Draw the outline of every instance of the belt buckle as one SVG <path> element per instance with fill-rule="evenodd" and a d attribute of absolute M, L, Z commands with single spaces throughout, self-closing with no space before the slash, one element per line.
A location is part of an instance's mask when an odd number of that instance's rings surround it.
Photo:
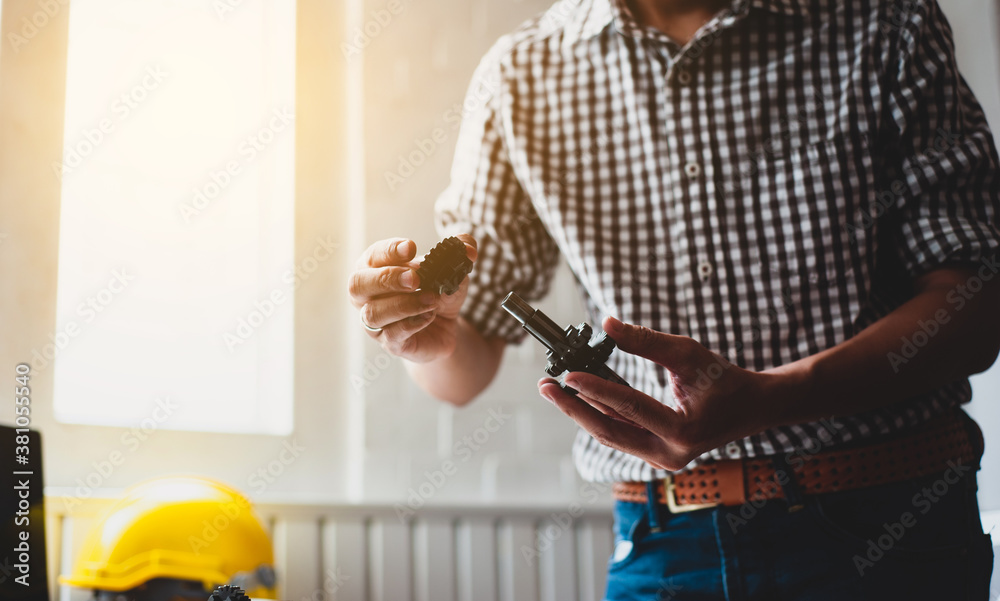
<path fill-rule="evenodd" d="M 664 494 L 667 506 L 671 513 L 683 513 L 719 506 L 719 502 L 679 505 L 675 499 L 676 493 L 676 486 L 673 478 L 673 474 L 668 473 L 664 480 L 665 488 Z"/>

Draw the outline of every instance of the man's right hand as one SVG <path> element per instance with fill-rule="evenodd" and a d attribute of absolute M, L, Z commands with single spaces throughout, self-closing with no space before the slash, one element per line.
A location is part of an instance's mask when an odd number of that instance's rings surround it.
<path fill-rule="evenodd" d="M 348 286 L 352 304 L 360 310 L 362 321 L 373 328 L 382 328 L 380 332 L 368 332 L 387 352 L 416 363 L 423 363 L 449 356 L 456 347 L 459 311 L 466 297 L 469 278 L 465 278 L 457 292 L 451 295 L 441 295 L 429 290 L 418 290 L 420 284 L 417 270 L 420 261 L 415 261 L 416 245 L 412 240 L 393 238 L 374 243 L 363 254 L 349 280 Z M 467 254 L 471 261 L 476 261 L 476 241 L 468 233 L 456 236 L 466 244 Z"/>

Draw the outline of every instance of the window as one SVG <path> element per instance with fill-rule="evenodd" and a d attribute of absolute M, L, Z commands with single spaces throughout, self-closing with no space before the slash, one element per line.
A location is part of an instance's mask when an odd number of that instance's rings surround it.
<path fill-rule="evenodd" d="M 73 3 L 70 14 L 64 142 L 62 160 L 52 161 L 52 176 L 62 179 L 56 331 L 53 336 L 55 415 L 61 422 L 132 426 L 168 400 L 173 409 L 163 428 L 286 435 L 292 430 L 294 286 L 294 135 L 295 3 L 254 0 L 105 0 Z"/>

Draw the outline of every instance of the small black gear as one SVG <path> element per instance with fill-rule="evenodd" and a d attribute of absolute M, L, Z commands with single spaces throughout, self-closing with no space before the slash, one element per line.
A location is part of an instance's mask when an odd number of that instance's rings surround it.
<path fill-rule="evenodd" d="M 453 295 L 459 288 L 465 277 L 472 271 L 473 263 L 466 255 L 465 244 L 456 237 L 448 237 L 436 245 L 430 252 L 426 254 L 417 271 L 420 281 L 421 289 L 432 290 L 440 294 Z"/>
<path fill-rule="evenodd" d="M 616 346 L 614 340 L 608 337 L 606 333 L 602 332 L 592 340 L 593 331 L 590 325 L 585 322 L 576 327 L 569 326 L 565 329 L 566 341 L 571 348 L 572 355 L 560 357 L 553 352 L 549 351 L 549 362 L 546 367 L 546 372 L 553 377 L 557 377 L 566 371 L 577 371 L 594 373 L 606 363 Z"/>
<path fill-rule="evenodd" d="M 221 585 L 216 588 L 207 601 L 251 601 L 250 597 L 248 597 L 243 589 L 237 586 L 227 585 Z"/>

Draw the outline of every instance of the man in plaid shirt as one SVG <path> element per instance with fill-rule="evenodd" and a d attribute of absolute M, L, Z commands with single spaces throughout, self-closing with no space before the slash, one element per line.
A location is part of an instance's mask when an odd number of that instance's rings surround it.
<path fill-rule="evenodd" d="M 993 558 L 988 536 L 982 533 L 975 494 L 982 435 L 958 406 L 972 398 L 967 376 L 989 368 L 1000 348 L 998 153 L 980 107 L 956 68 L 950 29 L 935 0 L 564 0 L 495 44 L 475 75 L 449 187 L 436 204 L 441 234 L 460 234 L 477 269 L 454 296 L 418 290 L 414 242 L 398 238 L 372 244 L 351 278 L 350 291 L 365 327 L 387 350 L 404 358 L 414 380 L 434 396 L 458 405 L 469 402 L 493 380 L 505 346 L 526 335 L 498 306 L 510 290 L 529 300 L 544 296 L 560 256 L 569 263 L 589 312 L 619 345 L 610 364 L 634 389 L 578 372 L 565 376 L 574 397 L 549 378 L 539 381 L 539 392 L 581 426 L 573 456 L 585 480 L 616 483 L 616 549 L 609 566 L 607 599 L 959 599 L 986 599 Z"/>

